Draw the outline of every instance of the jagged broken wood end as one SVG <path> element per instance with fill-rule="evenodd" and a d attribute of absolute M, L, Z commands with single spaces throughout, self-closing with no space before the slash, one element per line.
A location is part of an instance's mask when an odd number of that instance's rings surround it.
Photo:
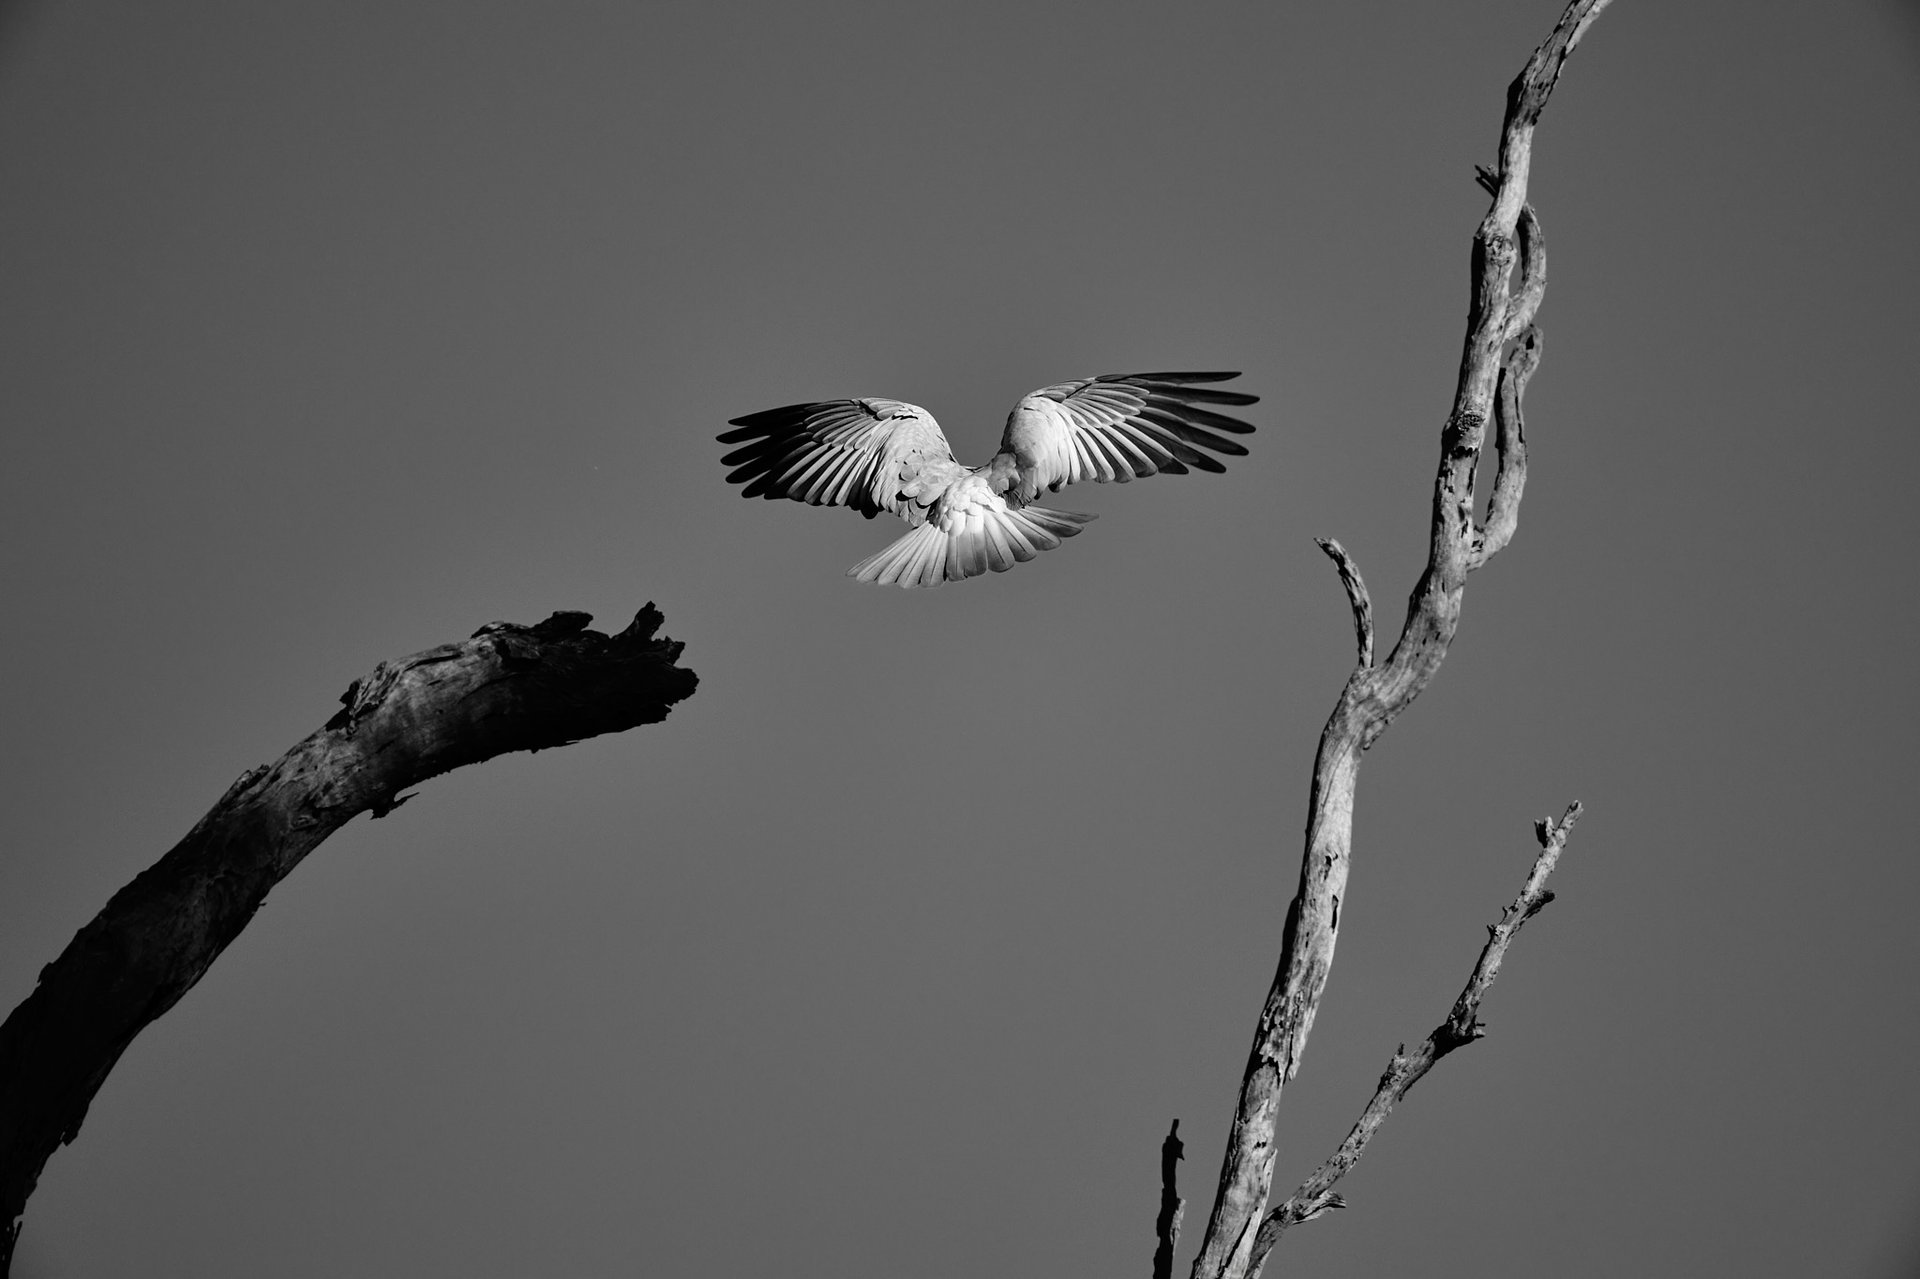
<path fill-rule="evenodd" d="M 622 631 L 609 635 L 588 629 L 589 614 L 560 611 L 533 626 L 494 622 L 462 640 L 381 664 L 347 688 L 337 714 L 273 763 L 247 770 L 173 849 L 120 890 L 41 974 L 36 989 L 0 1026 L 0 1276 L 6 1273 L 24 1205 L 48 1157 L 77 1134 L 92 1099 L 119 1057 L 140 1031 L 176 1004 L 247 924 L 273 887 L 327 836 L 363 811 L 381 818 L 410 797 L 405 791 L 445 772 L 511 752 L 547 749 L 659 721 L 696 690 L 697 676 L 677 664 L 684 645 L 657 635 L 664 618 L 649 602 Z"/>

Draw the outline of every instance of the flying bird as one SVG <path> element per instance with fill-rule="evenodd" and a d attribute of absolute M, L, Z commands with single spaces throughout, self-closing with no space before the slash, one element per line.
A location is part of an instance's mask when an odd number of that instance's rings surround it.
<path fill-rule="evenodd" d="M 742 496 L 848 506 L 870 519 L 885 511 L 907 522 L 910 532 L 847 571 L 859 581 L 923 588 L 1010 568 L 1078 533 L 1094 516 L 1033 505 L 1039 495 L 1078 481 L 1120 482 L 1161 473 L 1222 472 L 1226 467 L 1210 453 L 1243 457 L 1245 446 L 1216 432 L 1251 434 L 1253 425 L 1204 406 L 1254 404 L 1258 396 L 1206 386 L 1240 376 L 1237 372 L 1164 372 L 1108 375 L 1050 385 L 1023 397 L 1009 415 L 998 452 L 982 467 L 958 465 L 937 422 L 924 408 L 888 398 L 864 398 L 795 404 L 732 419 L 719 442 L 742 445 L 722 458 L 730 482 L 744 485 Z"/>

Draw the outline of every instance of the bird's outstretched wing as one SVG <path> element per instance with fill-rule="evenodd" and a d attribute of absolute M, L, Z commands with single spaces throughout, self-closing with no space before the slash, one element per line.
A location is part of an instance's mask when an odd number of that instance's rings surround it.
<path fill-rule="evenodd" d="M 1204 406 L 1237 406 L 1257 403 L 1257 395 L 1202 386 L 1238 377 L 1238 372 L 1164 372 L 1109 375 L 1051 385 L 1024 397 L 1009 418 L 999 452 L 988 467 L 997 488 L 1017 504 L 1031 503 L 1040 492 L 1083 481 L 1122 482 L 1159 473 L 1185 474 L 1191 469 L 1219 472 L 1226 468 L 1212 453 L 1242 457 L 1246 446 L 1217 433 L 1251 434 L 1253 425 Z"/>
<path fill-rule="evenodd" d="M 717 436 L 720 443 L 744 445 L 723 457 L 722 464 L 735 468 L 726 479 L 744 485 L 742 497 L 787 498 L 816 505 L 847 505 L 870 519 L 884 510 L 919 525 L 931 496 L 916 504 L 913 499 L 944 484 L 961 472 L 935 419 L 917 406 L 889 399 L 867 398 L 796 404 L 731 419 L 732 430 Z"/>

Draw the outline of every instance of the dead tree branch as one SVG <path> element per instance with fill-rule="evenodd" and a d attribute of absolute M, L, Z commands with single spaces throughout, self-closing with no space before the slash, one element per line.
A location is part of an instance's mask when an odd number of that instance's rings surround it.
<path fill-rule="evenodd" d="M 1406 1093 L 1445 1055 L 1484 1036 L 1485 1028 L 1478 1018 L 1479 1005 L 1497 976 L 1506 952 L 1523 925 L 1554 898 L 1546 883 L 1583 808 L 1576 801 L 1558 821 L 1544 819 L 1535 826 L 1541 848 L 1519 896 L 1504 910 L 1499 922 L 1489 927 L 1489 936 L 1467 982 L 1448 1016 L 1411 1054 L 1403 1043 L 1392 1059 L 1362 1114 L 1339 1148 L 1281 1206 L 1268 1213 L 1258 1231 L 1249 1262 L 1249 1275 L 1257 1277 L 1268 1253 L 1288 1227 L 1345 1205 L 1331 1187 L 1357 1163 L 1368 1143 Z"/>
<path fill-rule="evenodd" d="M 1336 539 L 1315 539 L 1323 551 L 1334 560 L 1341 583 L 1347 594 L 1354 621 L 1357 645 L 1357 666 L 1363 669 L 1373 666 L 1374 635 L 1371 600 L 1356 563 Z"/>
<path fill-rule="evenodd" d="M 1178 1194 L 1177 1181 L 1177 1164 L 1184 1156 L 1184 1144 L 1178 1136 L 1178 1122 L 1175 1118 L 1163 1143 L 1161 1155 L 1161 1202 L 1156 1224 L 1156 1246 L 1152 1271 L 1153 1279 L 1171 1279 L 1174 1253 L 1177 1245 L 1185 1204 Z"/>
<path fill-rule="evenodd" d="M 1286 916 L 1277 971 L 1259 1019 L 1231 1127 L 1212 1213 L 1192 1271 L 1194 1279 L 1245 1279 L 1271 1187 L 1275 1118 L 1283 1087 L 1297 1072 L 1332 962 L 1349 869 L 1354 795 L 1361 755 L 1429 683 L 1443 662 L 1458 625 L 1466 576 L 1497 553 L 1516 527 L 1525 464 L 1519 398 L 1539 354 L 1530 323 L 1545 290 L 1544 239 L 1526 201 L 1534 129 L 1568 55 L 1609 0 L 1573 0 L 1508 92 L 1496 174 L 1488 175 L 1493 200 L 1473 239 L 1469 320 L 1452 408 L 1444 425 L 1433 500 L 1428 562 L 1412 594 L 1403 631 L 1384 663 L 1371 665 L 1358 599 L 1349 585 L 1363 659 L 1348 679 L 1320 739 L 1313 774 L 1300 883 Z M 1476 527 L 1474 480 L 1490 419 L 1498 415 L 1501 464 L 1487 530 Z M 1511 391 L 1511 413 L 1502 400 Z"/>
<path fill-rule="evenodd" d="M 551 748 L 661 720 L 695 690 L 696 675 L 676 665 L 683 645 L 655 637 L 663 616 L 649 603 L 625 630 L 610 636 L 586 629 L 589 614 L 565 611 L 531 627 L 495 622 L 468 639 L 381 664 L 342 694 L 343 710 L 274 763 L 246 771 L 175 848 L 125 886 L 42 973 L 35 989 L 0 1025 L 0 1276 L 7 1271 L 26 1201 L 53 1151 L 76 1137 L 91 1101 L 121 1055 L 141 1030 L 172 1008 L 246 926 L 271 889 L 323 840 L 361 811 L 381 818 L 409 797 L 401 792 L 441 773 L 507 753 Z"/>

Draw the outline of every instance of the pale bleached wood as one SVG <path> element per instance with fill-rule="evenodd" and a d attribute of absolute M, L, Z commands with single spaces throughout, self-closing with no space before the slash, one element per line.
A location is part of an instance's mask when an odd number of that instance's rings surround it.
<path fill-rule="evenodd" d="M 1518 398 L 1537 356 L 1537 338 L 1527 336 L 1545 288 L 1544 238 L 1526 200 L 1534 130 L 1567 57 L 1609 0 L 1574 0 L 1509 89 L 1500 140 L 1498 173 L 1487 176 L 1493 200 L 1473 239 L 1472 297 L 1455 394 L 1443 431 L 1433 499 L 1428 562 L 1411 596 L 1404 628 L 1387 659 L 1373 666 L 1358 599 L 1348 585 L 1363 660 L 1348 678 L 1320 739 L 1310 788 L 1308 824 L 1300 880 L 1284 924 L 1276 974 L 1260 1015 L 1228 1137 L 1212 1212 L 1192 1272 L 1194 1279 L 1246 1279 L 1271 1186 L 1275 1119 L 1283 1087 L 1298 1070 L 1332 963 L 1349 870 L 1353 808 L 1360 756 L 1429 683 L 1444 659 L 1458 625 L 1466 576 L 1500 549 L 1516 528 L 1524 465 Z M 1476 527 L 1474 478 L 1503 379 L 1511 391 L 1513 413 L 1500 412 L 1502 465 L 1488 531 Z M 1346 583 L 1360 578 L 1345 554 L 1335 556 Z"/>
<path fill-rule="evenodd" d="M 1496 446 L 1499 460 L 1494 489 L 1489 499 L 1488 514 L 1484 526 L 1476 530 L 1472 552 L 1468 562 L 1469 571 L 1479 569 L 1509 543 L 1517 530 L 1520 504 L 1526 482 L 1527 460 L 1522 402 L 1525 385 L 1537 367 L 1542 352 L 1543 336 L 1537 326 L 1530 324 L 1518 335 L 1500 375 L 1495 402 Z"/>
<path fill-rule="evenodd" d="M 1374 633 L 1371 600 L 1357 565 L 1337 539 L 1323 538 L 1315 541 L 1335 563 L 1340 580 L 1347 595 L 1355 626 L 1358 668 L 1372 667 L 1374 654 Z"/>
<path fill-rule="evenodd" d="M 1545 882 L 1554 869 L 1583 807 L 1576 801 L 1559 820 L 1545 819 L 1535 825 L 1541 847 L 1521 892 L 1488 930 L 1489 936 L 1462 991 L 1445 1020 L 1410 1053 L 1403 1043 L 1391 1060 L 1366 1108 L 1338 1149 L 1282 1205 L 1267 1214 L 1258 1231 L 1249 1260 L 1249 1278 L 1256 1279 L 1267 1256 L 1285 1229 L 1346 1205 L 1331 1187 L 1357 1163 L 1369 1142 L 1407 1092 L 1445 1055 L 1484 1036 L 1486 1030 L 1478 1015 L 1481 1002 L 1497 976 L 1510 945 L 1524 924 L 1554 899 Z"/>

